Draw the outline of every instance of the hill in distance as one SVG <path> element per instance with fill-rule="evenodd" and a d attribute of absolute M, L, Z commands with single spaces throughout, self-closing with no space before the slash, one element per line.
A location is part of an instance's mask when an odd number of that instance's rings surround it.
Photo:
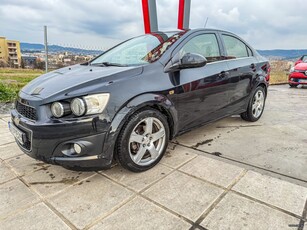
<path fill-rule="evenodd" d="M 97 55 L 102 53 L 104 51 L 98 50 L 92 50 L 77 48 L 70 47 L 66 47 L 55 45 L 48 45 L 48 51 L 51 53 L 56 53 L 69 52 L 74 54 L 93 55 Z M 44 51 L 44 45 L 40 44 L 28 43 L 21 43 L 20 42 L 21 52 L 40 52 Z"/>
<path fill-rule="evenodd" d="M 302 56 L 303 55 L 307 55 L 307 49 L 294 50 L 292 49 L 290 50 L 276 49 L 274 50 L 257 50 L 262 56 L 269 57 L 274 57 L 287 60 L 292 59 L 296 59 Z"/>

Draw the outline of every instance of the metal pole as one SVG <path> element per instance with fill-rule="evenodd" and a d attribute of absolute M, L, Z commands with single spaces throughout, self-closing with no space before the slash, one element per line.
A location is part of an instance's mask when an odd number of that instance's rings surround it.
<path fill-rule="evenodd" d="M 45 53 L 45 71 L 47 74 L 48 70 L 48 49 L 47 34 L 47 26 L 44 26 L 44 37 Z"/>
<path fill-rule="evenodd" d="M 178 24 L 177 28 L 181 30 L 184 30 L 189 29 L 190 13 L 191 0 L 179 0 L 178 18 Z"/>
<path fill-rule="evenodd" d="M 157 9 L 156 11 L 156 0 L 142 0 L 142 4 L 143 16 L 145 33 L 157 32 L 158 30 Z"/>

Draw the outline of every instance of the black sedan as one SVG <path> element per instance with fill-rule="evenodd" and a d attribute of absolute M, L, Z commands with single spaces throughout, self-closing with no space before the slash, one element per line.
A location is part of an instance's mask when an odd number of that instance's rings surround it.
<path fill-rule="evenodd" d="M 60 164 L 67 167 L 101 168 L 110 166 L 115 157 L 124 168 L 137 172 L 147 170 L 157 164 L 164 155 L 169 141 L 174 137 L 201 125 L 239 113 L 243 119 L 252 122 L 257 121 L 263 113 L 267 91 L 270 67 L 268 61 L 262 57 L 249 45 L 236 35 L 225 31 L 206 29 L 197 29 L 184 31 L 151 33 L 130 39 L 110 49 L 88 63 L 67 67 L 42 75 L 31 82 L 21 90 L 11 115 L 10 129 L 21 149 L 30 156 L 51 163 Z"/>

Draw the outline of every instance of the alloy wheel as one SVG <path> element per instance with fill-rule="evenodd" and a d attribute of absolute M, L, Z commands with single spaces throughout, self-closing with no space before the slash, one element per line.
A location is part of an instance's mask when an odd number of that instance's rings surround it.
<path fill-rule="evenodd" d="M 264 106 L 264 100 L 265 102 L 264 93 L 260 90 L 258 90 L 255 94 L 253 100 L 252 109 L 252 113 L 255 118 L 257 118 L 261 116 Z"/>
<path fill-rule="evenodd" d="M 129 139 L 129 145 L 128 147 L 130 156 L 134 163 L 138 165 L 145 166 L 150 164 L 157 160 L 162 153 L 166 143 L 165 127 L 159 119 L 152 117 L 147 117 L 142 120 L 134 127 Z"/>

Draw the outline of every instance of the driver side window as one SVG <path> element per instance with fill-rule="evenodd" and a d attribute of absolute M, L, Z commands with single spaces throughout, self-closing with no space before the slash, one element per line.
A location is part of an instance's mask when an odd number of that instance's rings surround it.
<path fill-rule="evenodd" d="M 195 37 L 194 37 L 189 41 L 181 48 L 180 52 L 182 56 L 186 53 L 194 53 L 199 54 L 203 56 L 207 59 L 208 63 L 221 60 L 221 57 L 218 44 L 217 39 L 215 34 L 202 34 L 204 35 L 199 35 Z"/>

